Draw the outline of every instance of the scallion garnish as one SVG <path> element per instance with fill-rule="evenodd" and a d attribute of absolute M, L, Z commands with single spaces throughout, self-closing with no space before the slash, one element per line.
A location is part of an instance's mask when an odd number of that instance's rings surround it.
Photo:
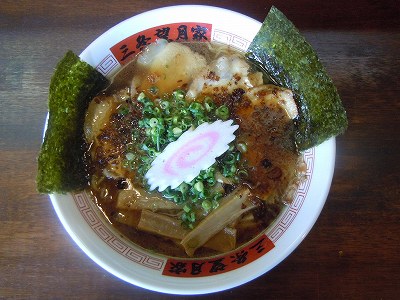
<path fill-rule="evenodd" d="M 230 117 L 229 108 L 225 105 L 217 106 L 211 97 L 207 97 L 201 102 L 186 102 L 185 97 L 185 91 L 177 90 L 170 95 L 154 101 L 143 92 L 138 95 L 137 100 L 143 117 L 138 123 L 139 130 L 134 130 L 135 143 L 129 144 L 124 167 L 131 168 L 142 181 L 144 186 L 147 186 L 144 176 L 149 169 L 153 160 L 157 157 L 169 143 L 177 140 L 182 133 L 191 128 L 195 128 L 205 122 L 213 122 L 219 119 L 226 120 Z M 184 224 L 192 229 L 196 221 L 196 211 L 201 210 L 205 214 L 218 207 L 220 198 L 224 195 L 219 190 L 211 188 L 216 184 L 216 172 L 220 173 L 231 182 L 235 183 L 240 177 L 245 176 L 243 166 L 239 166 L 240 156 L 239 150 L 243 151 L 244 146 L 239 149 L 232 142 L 228 151 L 218 158 L 216 163 L 202 172 L 190 182 L 184 182 L 174 189 L 166 188 L 162 193 L 165 198 L 176 203 L 184 205 L 181 218 Z"/>

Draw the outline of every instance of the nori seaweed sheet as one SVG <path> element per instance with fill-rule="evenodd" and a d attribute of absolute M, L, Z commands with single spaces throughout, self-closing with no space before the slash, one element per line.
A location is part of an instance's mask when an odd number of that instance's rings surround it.
<path fill-rule="evenodd" d="M 295 139 L 298 150 L 302 151 L 317 145 L 332 137 L 342 133 L 346 130 L 348 123 L 346 113 L 336 88 L 312 47 L 304 38 L 293 24 L 283 13 L 273 6 L 268 14 L 261 27 L 248 49 L 246 55 L 248 59 L 257 65 L 272 78 L 275 84 L 290 89 L 294 92 L 299 114 L 295 121 L 296 128 Z"/>
<path fill-rule="evenodd" d="M 48 103 L 49 115 L 45 137 L 38 158 L 37 189 L 40 193 L 64 193 L 82 189 L 87 186 L 88 178 L 85 161 L 86 146 L 83 135 L 83 127 L 85 112 L 92 97 L 103 89 L 104 89 L 108 82 L 106 78 L 91 66 L 85 62 L 81 61 L 79 57 L 69 50 L 57 65 L 50 82 Z"/>

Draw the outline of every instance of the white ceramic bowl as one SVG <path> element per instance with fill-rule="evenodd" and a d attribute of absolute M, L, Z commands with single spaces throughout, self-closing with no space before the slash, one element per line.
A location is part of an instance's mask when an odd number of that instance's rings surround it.
<path fill-rule="evenodd" d="M 137 246 L 125 239 L 110 225 L 84 192 L 65 195 L 51 195 L 50 197 L 57 214 L 63 225 L 77 245 L 94 261 L 103 268 L 121 279 L 138 286 L 155 291 L 177 294 L 204 294 L 228 289 L 245 283 L 267 272 L 288 256 L 306 236 L 318 217 L 328 195 L 334 168 L 335 152 L 335 139 L 330 139 L 319 146 L 305 151 L 303 155 L 307 166 L 307 179 L 300 186 L 291 205 L 287 207 L 262 236 L 248 244 L 230 253 L 207 259 L 174 259 L 152 253 Z M 170 39 L 206 39 L 224 43 L 245 51 L 262 24 L 251 18 L 235 12 L 219 8 L 204 6 L 174 6 L 154 10 L 134 16 L 113 27 L 98 38 L 81 53 L 80 57 L 108 77 L 114 75 L 129 56 L 140 49 L 141 43 L 154 41 L 155 36 L 168 33 Z"/>

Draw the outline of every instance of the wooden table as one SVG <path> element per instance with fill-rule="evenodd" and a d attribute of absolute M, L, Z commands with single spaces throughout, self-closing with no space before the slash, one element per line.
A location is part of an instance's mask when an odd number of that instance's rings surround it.
<path fill-rule="evenodd" d="M 400 289 L 400 140 L 399 136 L 400 122 L 399 80 L 400 60 L 400 6 L 396 0 L 378 1 L 357 0 L 349 1 L 286 1 L 278 0 L 273 3 L 295 23 L 315 48 L 337 86 L 349 116 L 349 128 L 346 134 L 337 138 L 336 168 L 330 193 L 325 206 L 316 224 L 300 246 L 286 259 L 273 270 L 243 286 L 208 296 L 198 296 L 193 298 L 223 299 L 399 299 Z M 0 270 L 0 298 L 17 298 L 56 299 L 71 298 L 94 299 L 117 298 L 148 299 L 165 299 L 186 298 L 155 293 L 128 284 L 107 273 L 87 257 L 72 241 L 60 223 L 47 196 L 35 192 L 36 163 L 47 107 L 48 83 L 56 63 L 68 48 L 79 54 L 97 36 L 120 21 L 140 12 L 167 5 L 188 3 L 192 1 L 91 1 L 15 1 L 1 0 L 0 5 Z M 273 1 L 250 0 L 197 1 L 196 4 L 213 4 L 241 12 L 262 22 Z"/>

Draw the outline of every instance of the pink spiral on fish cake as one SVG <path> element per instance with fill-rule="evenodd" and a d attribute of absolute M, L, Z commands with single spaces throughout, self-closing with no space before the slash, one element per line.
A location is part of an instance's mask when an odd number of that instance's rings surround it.
<path fill-rule="evenodd" d="M 205 157 L 213 150 L 218 141 L 220 136 L 218 132 L 212 131 L 202 134 L 190 140 L 169 157 L 164 166 L 164 170 L 167 175 L 173 176 L 177 175 L 180 169 L 187 169 L 195 166 Z"/>

